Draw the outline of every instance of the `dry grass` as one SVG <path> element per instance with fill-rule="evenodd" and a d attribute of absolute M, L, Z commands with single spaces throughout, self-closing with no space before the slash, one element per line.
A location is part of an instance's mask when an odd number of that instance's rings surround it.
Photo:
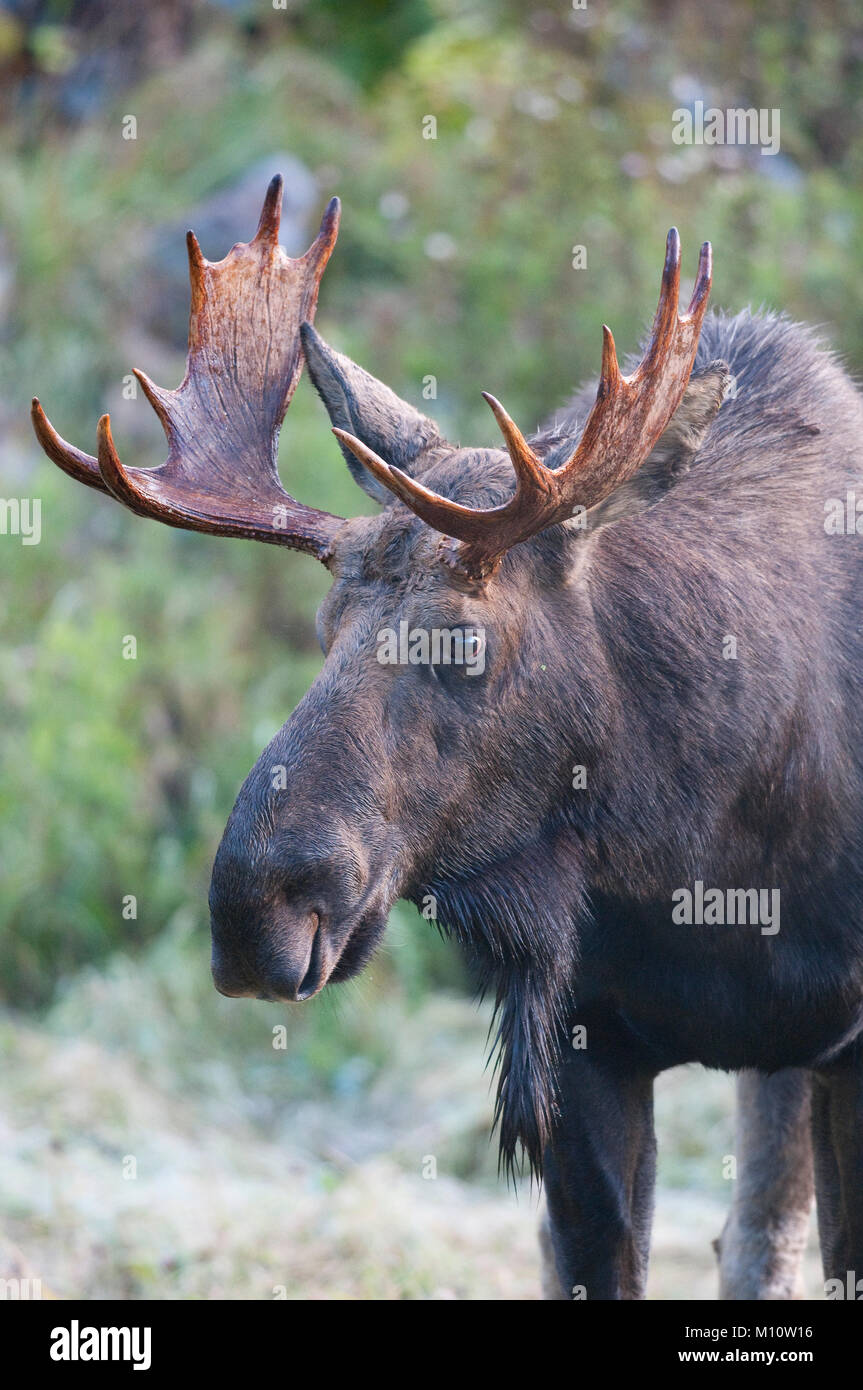
<path fill-rule="evenodd" d="M 488 1074 L 482 1071 L 486 1019 L 468 1000 L 437 994 L 411 1011 L 400 999 L 348 998 L 338 1019 L 329 1018 L 321 1036 L 302 1032 L 282 1051 L 272 1049 L 272 1023 L 285 1021 L 284 1012 L 210 998 L 205 976 L 189 968 L 189 941 L 173 937 L 142 965 L 120 960 L 104 975 L 89 974 L 72 983 L 59 1007 L 39 1026 L 7 1016 L 1 1023 L 0 1139 L 3 1161 L 1 1274 L 29 1273 L 56 1297 L 192 1299 L 535 1299 L 539 1294 L 535 1196 L 525 1183 L 516 1195 L 497 1184 L 487 1136 L 490 1112 Z M 721 1182 L 721 1157 L 731 1149 L 730 1079 L 691 1068 L 663 1077 L 657 1100 L 662 1159 L 650 1291 L 653 1298 L 715 1298 L 716 1280 L 710 1242 L 723 1224 L 728 1185 Z M 302 1070 L 333 1033 L 348 1045 L 314 1081 Z M 815 1297 L 819 1274 L 813 1253 L 807 1267 L 807 1287 Z M 351 1052 L 359 1024 L 371 1028 L 361 1051 Z M 437 1161 L 437 1178 L 424 1177 L 430 1156 Z"/>

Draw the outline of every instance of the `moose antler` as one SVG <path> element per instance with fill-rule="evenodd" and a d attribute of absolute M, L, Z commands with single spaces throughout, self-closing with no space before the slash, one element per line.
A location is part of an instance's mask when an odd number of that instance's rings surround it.
<path fill-rule="evenodd" d="M 602 367 L 596 399 L 580 439 L 570 458 L 557 469 L 549 469 L 532 449 L 497 399 L 483 392 L 501 430 L 517 477 L 515 493 L 505 504 L 491 509 L 472 509 L 438 495 L 381 458 L 349 432 L 339 429 L 333 431 L 371 473 L 426 523 L 462 545 L 446 548 L 445 559 L 473 578 L 483 578 L 493 572 L 507 550 L 552 525 L 571 517 L 576 509 L 593 507 L 634 474 L 647 458 L 680 403 L 690 376 L 711 286 L 712 260 L 710 243 L 702 245 L 696 284 L 686 314 L 679 317 L 680 239 L 674 227 L 668 233 L 660 296 L 647 351 L 632 376 L 621 375 L 610 329 L 603 327 Z"/>
<path fill-rule="evenodd" d="M 162 423 L 170 447 L 166 463 L 155 469 L 126 468 L 114 449 L 108 414 L 98 422 L 98 459 L 80 451 L 59 437 L 35 397 L 31 408 L 35 432 L 46 454 L 63 470 L 86 485 L 109 493 L 139 515 L 152 517 L 176 527 L 285 545 L 324 559 L 343 519 L 301 504 L 281 488 L 277 469 L 278 434 L 302 368 L 299 325 L 313 318 L 320 280 L 336 240 L 340 207 L 336 198 L 327 205 L 316 240 L 302 258 L 290 259 L 278 242 L 283 180 L 277 175 L 269 185 L 255 238 L 249 243 L 237 243 L 220 263 L 205 260 L 193 232 L 187 234 L 192 292 L 186 377 L 175 391 L 161 390 L 140 371 L 134 372 Z"/>

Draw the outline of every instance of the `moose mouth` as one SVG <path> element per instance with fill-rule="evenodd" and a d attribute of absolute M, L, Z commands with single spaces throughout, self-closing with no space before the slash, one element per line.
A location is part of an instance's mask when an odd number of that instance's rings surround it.
<path fill-rule="evenodd" d="M 387 925 L 388 911 L 376 907 L 361 918 L 357 926 L 353 929 L 328 978 L 328 983 L 341 983 L 351 978 L 362 970 L 379 944 Z"/>
<path fill-rule="evenodd" d="M 254 998 L 263 1002 L 296 1003 L 305 1002 L 321 992 L 326 985 L 344 982 L 361 971 L 378 945 L 386 926 L 388 913 L 376 907 L 360 918 L 355 926 L 334 929 L 319 911 L 311 911 L 303 927 L 311 933 L 311 944 L 305 959 L 293 968 L 286 966 L 285 956 L 276 946 L 267 952 L 266 959 L 253 961 L 245 952 L 240 956 L 213 948 L 212 967 L 213 982 L 218 992 L 229 998 Z"/>
<path fill-rule="evenodd" d="M 266 1002 L 305 1002 L 321 992 L 326 985 L 345 982 L 361 971 L 378 945 L 386 926 L 387 916 L 376 910 L 363 917 L 351 932 L 341 951 L 334 955 L 327 942 L 327 934 L 318 913 L 311 914 L 317 919 L 307 970 L 294 994 L 260 992 L 256 995 L 257 999 Z"/>

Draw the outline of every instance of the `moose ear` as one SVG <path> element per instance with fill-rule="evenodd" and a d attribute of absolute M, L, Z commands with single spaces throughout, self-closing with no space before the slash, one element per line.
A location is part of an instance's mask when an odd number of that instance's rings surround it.
<path fill-rule="evenodd" d="M 300 330 L 305 357 L 311 378 L 327 410 L 332 424 L 355 435 L 370 448 L 409 475 L 419 455 L 431 446 L 444 443 L 434 422 L 400 398 L 387 387 L 345 356 L 331 349 L 309 323 L 303 323 Z M 375 500 L 385 504 L 392 501 L 392 493 L 376 480 L 348 448 L 340 446 L 354 479 L 365 492 Z"/>
<path fill-rule="evenodd" d="M 593 530 L 638 513 L 658 501 L 689 469 L 700 449 L 712 423 L 733 386 L 734 379 L 727 363 L 716 359 L 692 375 L 680 404 L 647 459 L 635 475 L 588 513 L 588 530 Z"/>
<path fill-rule="evenodd" d="M 698 452 L 711 425 L 732 386 L 732 375 L 727 362 L 716 360 L 692 375 L 680 404 L 642 468 L 658 474 L 666 472 L 674 478 L 687 471 Z"/>

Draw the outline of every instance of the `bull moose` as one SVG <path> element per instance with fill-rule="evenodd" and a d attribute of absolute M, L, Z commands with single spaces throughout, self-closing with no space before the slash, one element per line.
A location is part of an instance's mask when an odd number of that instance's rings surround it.
<path fill-rule="evenodd" d="M 322 340 L 312 326 L 320 278 L 335 243 L 340 205 L 332 200 L 309 252 L 291 260 L 278 243 L 282 180 L 270 183 L 255 239 L 211 264 L 190 232 L 191 319 L 187 375 L 174 392 L 137 375 L 168 436 L 168 461 L 153 470 L 125 467 L 102 417 L 96 458 L 63 441 L 34 400 L 34 429 L 47 456 L 77 480 L 169 525 L 293 547 L 318 559 L 334 578 L 316 621 L 325 659 L 320 675 L 244 781 L 216 856 L 210 895 L 214 984 L 225 996 L 299 1002 L 358 972 L 376 949 L 396 898 L 435 905 L 439 925 L 458 940 L 496 1004 L 497 1112 L 503 1166 L 527 1162 L 544 1183 L 547 1207 L 542 1234 L 549 1297 L 612 1300 L 644 1297 L 654 1181 L 653 1081 L 665 1069 L 691 1061 L 739 1074 L 738 1183 L 719 1251 L 723 1298 L 793 1298 L 814 1185 L 826 1279 L 842 1281 L 863 1268 L 863 707 L 860 696 L 863 554 L 855 520 L 863 419 L 860 392 L 811 330 L 772 313 L 707 314 L 712 250 L 704 244 L 689 308 L 679 312 L 680 237 L 669 232 L 658 309 L 641 357 L 620 369 L 611 332 L 605 328 L 600 378 L 529 441 L 494 397 L 485 395 L 506 447 L 463 448 L 445 440 L 435 423 Z M 305 360 L 354 479 L 383 509 L 348 521 L 297 502 L 279 485 L 276 438 Z M 463 648 L 483 661 L 380 661 L 381 631 L 465 633 Z"/>

